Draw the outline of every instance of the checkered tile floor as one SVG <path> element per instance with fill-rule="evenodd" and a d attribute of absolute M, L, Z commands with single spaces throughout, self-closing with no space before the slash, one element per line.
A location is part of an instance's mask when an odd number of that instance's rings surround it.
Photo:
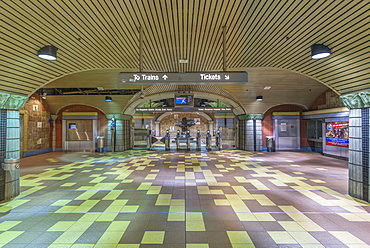
<path fill-rule="evenodd" d="M 253 153 L 235 150 L 213 151 L 147 151 L 133 150 L 119 153 L 52 153 L 21 159 L 21 179 L 22 193 L 15 200 L 0 204 L 0 247 L 119 247 L 130 248 L 147 247 L 190 248 L 305 247 L 330 247 L 334 248 L 355 247 L 370 247 L 370 204 L 357 201 L 347 195 L 347 162 L 311 153 Z"/>

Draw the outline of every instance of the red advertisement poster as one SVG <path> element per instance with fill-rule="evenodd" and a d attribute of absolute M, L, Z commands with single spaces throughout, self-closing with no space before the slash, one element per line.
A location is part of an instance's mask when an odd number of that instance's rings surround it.
<path fill-rule="evenodd" d="M 326 125 L 326 145 L 334 146 L 347 147 L 349 146 L 349 123 L 347 122 L 327 122 Z"/>

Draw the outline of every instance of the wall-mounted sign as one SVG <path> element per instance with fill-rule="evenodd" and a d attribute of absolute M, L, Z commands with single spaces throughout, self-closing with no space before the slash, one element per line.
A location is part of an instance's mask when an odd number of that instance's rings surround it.
<path fill-rule="evenodd" d="M 157 84 L 166 85 L 172 84 L 173 85 L 183 85 L 206 84 L 245 84 L 248 80 L 248 76 L 247 72 L 210 72 L 188 73 L 171 73 L 141 72 L 131 73 L 125 72 L 121 72 L 118 77 L 119 83 L 127 85 L 153 85 Z"/>
<path fill-rule="evenodd" d="M 326 125 L 326 145 L 344 147 L 348 147 L 349 145 L 349 123 L 347 122 L 327 122 Z"/>
<path fill-rule="evenodd" d="M 233 111 L 232 107 L 165 107 L 161 108 L 135 108 L 136 112 L 231 112 Z"/>

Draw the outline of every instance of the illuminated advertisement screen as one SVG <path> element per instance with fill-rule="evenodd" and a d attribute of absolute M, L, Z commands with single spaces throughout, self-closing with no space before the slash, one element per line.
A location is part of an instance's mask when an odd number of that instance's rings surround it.
<path fill-rule="evenodd" d="M 349 123 L 347 122 L 327 122 L 326 125 L 326 145 L 344 147 L 348 147 L 349 145 Z"/>

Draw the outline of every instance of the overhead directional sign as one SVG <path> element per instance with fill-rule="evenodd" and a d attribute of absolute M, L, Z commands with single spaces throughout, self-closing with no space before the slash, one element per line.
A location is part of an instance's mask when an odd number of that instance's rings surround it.
<path fill-rule="evenodd" d="M 132 73 L 124 72 L 120 72 L 119 75 L 119 83 L 129 85 L 153 85 L 157 84 L 166 85 L 182 85 L 205 84 L 244 84 L 248 81 L 248 76 L 247 72 L 209 72 L 187 73 L 170 73 L 140 72 Z"/>
<path fill-rule="evenodd" d="M 135 111 L 138 112 L 229 112 L 233 111 L 233 108 L 231 107 L 181 107 L 159 107 L 157 108 L 136 108 Z"/>

